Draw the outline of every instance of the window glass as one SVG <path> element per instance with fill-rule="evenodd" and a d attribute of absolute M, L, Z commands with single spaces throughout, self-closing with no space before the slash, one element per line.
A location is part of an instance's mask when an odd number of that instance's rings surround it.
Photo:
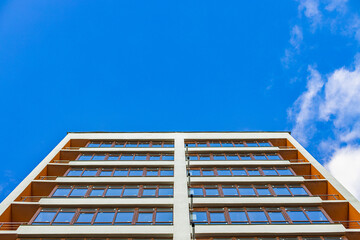
<path fill-rule="evenodd" d="M 239 188 L 240 195 L 245 196 L 251 196 L 256 195 L 254 190 L 252 189 L 254 188 L 249 188 L 239 187 L 238 190 Z"/>
<path fill-rule="evenodd" d="M 173 196 L 173 189 L 171 188 L 160 188 L 159 191 L 159 196 Z"/>
<path fill-rule="evenodd" d="M 218 189 L 216 188 L 207 188 L 206 190 L 205 188 L 206 196 L 218 196 L 219 194 Z"/>
<path fill-rule="evenodd" d="M 40 212 L 34 221 L 34 223 L 50 223 L 56 214 L 55 210 L 54 212 Z"/>
<path fill-rule="evenodd" d="M 116 196 L 120 197 L 122 192 L 122 188 L 109 188 L 106 193 L 105 196 Z"/>
<path fill-rule="evenodd" d="M 210 147 L 221 147 L 221 146 L 219 141 L 211 141 L 210 143 Z"/>
<path fill-rule="evenodd" d="M 249 155 L 241 155 L 240 158 L 241 156 L 241 160 L 252 160 L 251 156 Z"/>
<path fill-rule="evenodd" d="M 99 147 L 100 146 L 100 142 L 90 142 L 87 147 Z"/>
<path fill-rule="evenodd" d="M 197 145 L 197 147 L 207 147 L 207 143 L 205 142 L 198 142 Z"/>
<path fill-rule="evenodd" d="M 286 222 L 286 221 L 282 213 L 283 212 L 268 212 L 268 213 L 270 217 L 271 221 L 282 222 Z"/>
<path fill-rule="evenodd" d="M 254 159 L 257 160 L 267 160 L 266 156 L 263 154 L 259 155 L 261 154 L 257 155 L 254 155 Z"/>
<path fill-rule="evenodd" d="M 212 170 L 202 170 L 203 176 L 214 176 L 214 171 Z"/>
<path fill-rule="evenodd" d="M 100 176 L 111 176 L 113 171 L 114 170 L 103 170 L 100 172 Z"/>
<path fill-rule="evenodd" d="M 95 213 L 80 213 L 78 218 L 75 223 L 76 224 L 90 224 L 93 218 L 94 214 Z"/>
<path fill-rule="evenodd" d="M 264 174 L 267 176 L 272 176 L 277 175 L 279 174 L 275 171 L 277 170 L 271 169 L 263 169 Z"/>
<path fill-rule="evenodd" d="M 259 222 L 266 222 L 268 221 L 264 212 L 262 211 L 248 211 L 248 215 L 250 219 L 250 221 L 254 223 Z"/>
<path fill-rule="evenodd" d="M 126 145 L 126 147 L 137 147 L 138 143 L 139 142 L 127 142 Z"/>
<path fill-rule="evenodd" d="M 259 175 L 260 175 L 260 172 L 257 170 L 253 169 L 249 169 L 247 170 L 250 176 Z"/>
<path fill-rule="evenodd" d="M 160 160 L 160 155 L 150 155 L 150 160 Z"/>
<path fill-rule="evenodd" d="M 149 196 L 154 197 L 155 197 L 156 193 L 156 189 L 144 189 L 143 192 L 143 196 L 151 197 Z"/>
<path fill-rule="evenodd" d="M 190 155 L 189 158 L 191 160 L 198 160 L 198 156 L 196 155 Z"/>
<path fill-rule="evenodd" d="M 268 154 L 267 156 L 269 160 L 280 160 L 282 159 L 278 156 L 280 155 L 274 154 Z"/>
<path fill-rule="evenodd" d="M 82 170 L 70 170 L 67 174 L 67 176 L 81 176 Z"/>
<path fill-rule="evenodd" d="M 92 189 L 91 193 L 90 194 L 91 197 L 99 197 L 103 196 L 103 194 L 105 190 L 106 189 Z"/>
<path fill-rule="evenodd" d="M 225 219 L 224 213 L 222 212 L 210 212 L 210 219 L 211 223 L 219 223 L 227 221 Z"/>
<path fill-rule="evenodd" d="M 287 213 L 292 221 L 296 223 L 297 222 L 308 222 L 308 220 L 305 214 L 301 211 L 287 211 Z"/>
<path fill-rule="evenodd" d="M 238 196 L 238 193 L 235 187 L 223 187 L 222 190 L 223 190 L 223 194 L 226 196 Z"/>
<path fill-rule="evenodd" d="M 217 171 L 218 175 L 223 176 L 231 176 L 231 171 L 228 169 L 217 169 Z"/>
<path fill-rule="evenodd" d="M 246 143 L 248 147 L 258 147 L 258 144 L 255 142 L 249 142 L 247 141 Z"/>
<path fill-rule="evenodd" d="M 123 196 L 129 196 L 134 197 L 138 196 L 139 190 L 138 188 L 125 188 L 124 191 Z"/>
<path fill-rule="evenodd" d="M 275 190 L 276 195 L 291 195 L 291 194 L 287 188 L 285 187 L 273 187 L 274 192 Z"/>
<path fill-rule="evenodd" d="M 233 211 L 229 212 L 229 217 L 230 215 L 231 222 L 241 222 L 245 223 L 245 222 L 247 223 L 248 221 L 246 215 L 244 211 Z"/>
<path fill-rule="evenodd" d="M 70 195 L 70 197 L 81 197 L 85 196 L 85 195 L 88 190 L 87 188 L 74 188 Z"/>
<path fill-rule="evenodd" d="M 59 212 L 54 221 L 53 224 L 69 224 L 74 216 L 75 212 Z"/>
<path fill-rule="evenodd" d="M 138 145 L 138 147 L 149 147 L 149 142 L 140 142 Z"/>
<path fill-rule="evenodd" d="M 138 221 L 137 222 L 147 223 L 151 223 L 152 221 L 153 213 L 139 213 L 138 217 Z"/>
<path fill-rule="evenodd" d="M 216 160 L 225 160 L 225 156 L 222 154 L 220 155 L 213 155 L 213 159 Z"/>
<path fill-rule="evenodd" d="M 56 189 L 56 190 L 52 196 L 55 197 L 65 197 L 69 195 L 67 194 L 69 194 L 71 190 L 70 186 L 69 188 L 60 188 Z"/>
<path fill-rule="evenodd" d="M 173 170 L 160 170 L 160 175 L 163 176 L 173 176 Z"/>
<path fill-rule="evenodd" d="M 129 176 L 142 176 L 143 174 L 143 170 L 130 170 Z"/>
<path fill-rule="evenodd" d="M 113 147 L 124 147 L 125 143 L 126 142 L 115 142 L 115 146 Z"/>
<path fill-rule="evenodd" d="M 171 142 L 164 142 L 163 147 L 174 147 L 174 144 Z"/>
<path fill-rule="evenodd" d="M 290 191 L 294 194 L 292 195 L 304 195 L 308 196 L 308 194 L 303 187 L 290 187 Z"/>
<path fill-rule="evenodd" d="M 156 214 L 156 218 L 155 220 L 156 222 L 160 222 L 171 223 L 173 220 L 173 213 L 171 212 L 157 212 Z"/>
<path fill-rule="evenodd" d="M 191 176 L 200 176 L 200 170 L 189 170 Z"/>
<path fill-rule="evenodd" d="M 234 176 L 246 176 L 247 174 L 245 170 L 241 169 L 232 169 L 232 172 Z"/>
<path fill-rule="evenodd" d="M 146 160 L 147 159 L 147 155 L 140 155 L 136 154 L 134 158 L 134 160 Z"/>
<path fill-rule="evenodd" d="M 190 190 L 190 194 L 192 194 L 194 196 L 203 196 L 203 189 L 201 188 L 191 188 Z"/>
<path fill-rule="evenodd" d="M 113 161 L 120 159 L 119 158 L 119 154 L 110 154 L 108 158 L 108 160 Z"/>
<path fill-rule="evenodd" d="M 112 142 L 103 142 L 100 147 L 103 148 L 107 148 L 112 146 Z"/>
<path fill-rule="evenodd" d="M 106 155 L 104 154 L 95 154 L 93 158 L 91 159 L 94 160 L 105 160 Z"/>
<path fill-rule="evenodd" d="M 262 147 L 271 147 L 271 144 L 268 142 L 258 142 L 259 146 Z"/>
<path fill-rule="evenodd" d="M 97 170 L 85 170 L 82 175 L 83 176 L 95 176 L 97 172 Z"/>
<path fill-rule="evenodd" d="M 256 188 L 257 191 L 260 196 L 271 196 L 271 194 L 268 188 Z"/>
<path fill-rule="evenodd" d="M 78 160 L 91 160 L 92 156 L 92 154 L 82 154 L 79 158 Z"/>
<path fill-rule="evenodd" d="M 162 155 L 162 160 L 170 160 L 168 161 L 174 160 L 174 156 L 172 155 Z"/>
<path fill-rule="evenodd" d="M 234 146 L 232 142 L 228 141 L 230 142 L 224 141 L 220 142 L 222 143 L 222 147 L 233 147 Z"/>
<path fill-rule="evenodd" d="M 306 210 L 306 212 L 309 217 L 311 221 L 322 222 L 328 222 L 328 220 L 325 215 L 324 215 L 322 211 L 318 210 Z"/>
<path fill-rule="evenodd" d="M 120 160 L 133 160 L 133 155 L 132 154 L 130 155 L 122 154 L 120 158 Z"/>
<path fill-rule="evenodd" d="M 114 175 L 115 176 L 127 176 L 128 174 L 128 170 L 115 170 Z"/>
<path fill-rule="evenodd" d="M 236 155 L 226 155 L 227 160 L 239 160 L 239 157 Z"/>
<path fill-rule="evenodd" d="M 200 155 L 200 160 L 210 160 L 210 155 Z"/>
<path fill-rule="evenodd" d="M 115 224 L 131 224 L 132 222 L 134 213 L 132 212 L 118 212 L 115 219 Z"/>
<path fill-rule="evenodd" d="M 146 172 L 146 176 L 158 176 L 158 170 L 147 170 Z"/>
<path fill-rule="evenodd" d="M 281 176 L 284 176 L 293 175 L 293 174 L 290 169 L 277 169 L 277 170 Z"/>
<path fill-rule="evenodd" d="M 94 224 L 107 224 L 112 223 L 112 222 L 114 218 L 114 214 L 116 213 L 112 212 L 98 212 L 98 213 L 95 219 Z"/>
<path fill-rule="evenodd" d="M 244 147 L 245 146 L 243 142 L 234 142 L 235 147 Z"/>
<path fill-rule="evenodd" d="M 207 216 L 206 212 L 192 212 L 192 221 L 195 223 L 207 223 Z"/>

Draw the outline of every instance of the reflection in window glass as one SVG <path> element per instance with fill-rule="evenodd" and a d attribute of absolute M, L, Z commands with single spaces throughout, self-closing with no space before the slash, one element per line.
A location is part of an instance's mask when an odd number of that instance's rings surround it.
<path fill-rule="evenodd" d="M 226 155 L 227 160 L 239 160 L 239 157 L 236 155 Z"/>
<path fill-rule="evenodd" d="M 67 175 L 68 176 L 81 176 L 82 172 L 82 170 L 70 170 Z"/>
<path fill-rule="evenodd" d="M 161 176 L 173 176 L 173 170 L 161 170 L 160 173 Z"/>
<path fill-rule="evenodd" d="M 237 192 L 236 188 L 224 187 L 222 189 L 225 197 L 226 196 L 238 196 L 238 192 Z"/>
<path fill-rule="evenodd" d="M 138 196 L 139 189 L 137 188 L 125 188 L 123 195 L 123 196 L 127 196 L 130 197 L 128 196 L 134 197 Z"/>
<path fill-rule="evenodd" d="M 209 196 L 218 196 L 219 194 L 218 189 L 212 188 L 214 189 L 209 188 L 211 189 L 205 189 L 206 195 Z"/>
<path fill-rule="evenodd" d="M 52 196 L 55 197 L 64 197 L 68 196 L 69 192 L 70 194 L 71 188 L 59 188 L 57 189 L 56 190 Z"/>
<path fill-rule="evenodd" d="M 140 223 L 138 222 L 143 223 L 151 223 L 152 221 L 153 213 L 139 213 L 138 219 L 137 222 Z"/>
<path fill-rule="evenodd" d="M 133 219 L 133 214 L 135 213 L 131 212 L 118 212 L 115 219 L 115 224 L 131 224 Z"/>
<path fill-rule="evenodd" d="M 45 223 L 49 224 L 52 220 L 56 214 L 55 210 L 54 212 L 40 212 L 34 221 L 35 225 L 37 223 Z"/>
<path fill-rule="evenodd" d="M 260 175 L 260 172 L 257 170 L 248 170 L 249 175 L 252 176 L 256 175 Z"/>
<path fill-rule="evenodd" d="M 277 169 L 280 175 L 283 176 L 289 176 L 293 175 L 293 174 L 290 169 Z"/>
<path fill-rule="evenodd" d="M 200 170 L 189 170 L 191 176 L 200 176 Z"/>
<path fill-rule="evenodd" d="M 128 170 L 115 170 L 114 175 L 115 176 L 127 176 L 128 174 Z"/>
<path fill-rule="evenodd" d="M 239 186 L 238 190 L 239 188 L 240 195 L 245 196 L 251 196 L 256 195 L 254 190 L 252 189 L 254 188 L 240 188 Z"/>
<path fill-rule="evenodd" d="M 59 212 L 54 221 L 53 224 L 69 224 L 74 216 L 75 212 Z"/>
<path fill-rule="evenodd" d="M 223 176 L 231 176 L 231 173 L 229 169 L 217 169 L 217 171 L 218 175 Z"/>
<path fill-rule="evenodd" d="M 204 170 L 202 171 L 203 175 L 204 176 L 214 176 L 214 171 L 212 170 Z"/>
<path fill-rule="evenodd" d="M 282 159 L 278 156 L 280 155 L 275 154 L 273 155 L 267 155 L 268 159 L 271 160 L 280 160 Z"/>
<path fill-rule="evenodd" d="M 105 196 L 116 196 L 120 197 L 122 192 L 122 188 L 109 188 L 106 193 Z"/>
<path fill-rule="evenodd" d="M 269 215 L 271 220 L 271 221 L 275 222 L 273 221 L 279 222 L 283 222 L 285 223 L 286 221 L 282 213 L 283 212 L 268 212 Z"/>
<path fill-rule="evenodd" d="M 92 156 L 92 154 L 82 154 L 79 158 L 78 160 L 91 160 Z"/>
<path fill-rule="evenodd" d="M 143 170 L 130 170 L 129 176 L 142 176 L 143 172 Z"/>
<path fill-rule="evenodd" d="M 95 213 L 80 213 L 78 218 L 75 223 L 76 224 L 90 224 L 93 218 L 94 214 Z"/>
<path fill-rule="evenodd" d="M 93 160 L 105 160 L 106 155 L 97 154 L 96 153 L 92 159 Z"/>
<path fill-rule="evenodd" d="M 97 172 L 97 170 L 85 170 L 82 175 L 83 176 L 95 176 Z"/>
<path fill-rule="evenodd" d="M 244 211 L 232 211 L 228 213 L 230 214 L 229 215 L 232 223 L 247 223 L 248 220 L 247 219 L 246 215 Z"/>
<path fill-rule="evenodd" d="M 210 219 L 211 223 L 221 223 L 226 221 L 225 218 L 224 213 L 222 212 L 210 212 Z"/>
<path fill-rule="evenodd" d="M 193 222 L 198 224 L 201 223 L 207 223 L 207 216 L 206 212 L 200 212 L 196 211 L 198 212 L 192 212 L 192 220 Z"/>
<path fill-rule="evenodd" d="M 114 216 L 115 213 L 113 212 L 98 212 L 98 213 L 95 219 L 94 224 L 107 224 L 112 223 Z"/>
<path fill-rule="evenodd" d="M 159 191 L 159 196 L 173 196 L 173 189 L 171 188 L 160 188 Z"/>
<path fill-rule="evenodd" d="M 70 197 L 81 197 L 85 196 L 86 193 L 88 189 L 86 188 L 74 188 L 70 195 Z"/>
<path fill-rule="evenodd" d="M 291 195 L 291 194 L 287 188 L 285 187 L 273 187 L 273 189 L 277 196 L 278 195 L 284 195 L 286 196 Z"/>
<path fill-rule="evenodd" d="M 246 176 L 247 174 L 245 170 L 239 169 L 232 169 L 232 172 L 234 176 Z"/>
<path fill-rule="evenodd" d="M 266 222 L 268 221 L 264 212 L 262 211 L 248 211 L 248 215 L 250 219 L 250 221 L 254 223 L 259 222 Z"/>
<path fill-rule="evenodd" d="M 201 188 L 191 188 L 190 190 L 190 194 L 192 194 L 194 196 L 203 196 L 203 189 Z"/>
<path fill-rule="evenodd" d="M 156 215 L 155 221 L 158 223 L 171 223 L 173 220 L 173 213 L 171 212 L 157 212 Z"/>
<path fill-rule="evenodd" d="M 309 217 L 311 221 L 322 222 L 328 222 L 328 220 L 324 214 L 323 215 L 322 211 L 318 210 L 306 210 L 306 212 Z"/>
<path fill-rule="evenodd" d="M 290 189 L 294 196 L 295 195 L 303 195 L 308 196 L 308 194 L 303 187 L 290 187 Z"/>
<path fill-rule="evenodd" d="M 144 189 L 143 192 L 143 196 L 151 197 L 155 197 L 156 193 L 156 189 Z"/>
<path fill-rule="evenodd" d="M 174 160 L 174 156 L 172 155 L 162 155 L 162 160 L 168 160 L 169 161 Z"/>
<path fill-rule="evenodd" d="M 294 211 L 290 210 L 292 211 L 287 211 L 287 213 L 292 221 L 295 223 L 309 222 L 308 221 L 308 220 L 305 214 L 301 211 Z"/>
<path fill-rule="evenodd" d="M 267 176 L 271 176 L 278 175 L 278 173 L 273 169 L 263 169 L 264 174 Z"/>

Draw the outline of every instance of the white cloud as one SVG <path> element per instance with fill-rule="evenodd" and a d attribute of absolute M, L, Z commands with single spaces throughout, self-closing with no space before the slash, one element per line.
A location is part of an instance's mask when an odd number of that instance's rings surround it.
<path fill-rule="evenodd" d="M 304 12 L 304 15 L 312 21 L 313 28 L 315 26 L 321 23 L 322 15 L 319 9 L 319 0 L 300 0 L 300 3 L 298 8 L 300 12 Z"/>
<path fill-rule="evenodd" d="M 301 28 L 297 25 L 295 25 L 292 29 L 291 34 L 290 43 L 295 49 L 299 49 L 301 43 L 303 39 L 303 34 Z"/>
<path fill-rule="evenodd" d="M 326 6 L 325 9 L 330 12 L 335 10 L 339 12 L 345 12 L 347 9 L 347 5 L 346 7 L 347 0 L 330 0 Z"/>
<path fill-rule="evenodd" d="M 330 162 L 328 162 L 325 166 L 339 182 L 340 182 L 355 196 L 360 200 L 360 189 L 359 184 L 360 180 L 360 176 L 359 172 L 360 168 L 360 146 L 348 146 L 343 148 L 337 149 L 334 153 L 332 158 Z"/>
<path fill-rule="evenodd" d="M 296 136 L 298 140 L 304 144 L 306 144 L 308 137 L 313 135 L 315 130 L 312 123 L 315 115 L 317 115 L 316 100 L 318 97 L 319 92 L 322 88 L 324 83 L 319 72 L 313 67 L 309 65 L 308 70 L 310 74 L 308 78 L 307 86 L 307 90 L 296 100 L 292 108 L 290 109 L 289 114 L 291 118 L 295 119 L 295 126 L 292 131 L 294 136 Z"/>

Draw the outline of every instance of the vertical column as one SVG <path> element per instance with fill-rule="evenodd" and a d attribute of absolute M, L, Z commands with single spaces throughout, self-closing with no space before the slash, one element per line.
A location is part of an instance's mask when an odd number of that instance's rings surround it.
<path fill-rule="evenodd" d="M 184 137 L 179 133 L 175 133 L 175 143 L 174 148 L 175 146 L 174 156 L 175 154 L 174 163 L 174 204 L 173 208 L 174 216 L 174 223 L 173 240 L 190 240 L 190 234 L 189 211 L 189 205 L 187 185 L 186 166 L 185 156 Z"/>

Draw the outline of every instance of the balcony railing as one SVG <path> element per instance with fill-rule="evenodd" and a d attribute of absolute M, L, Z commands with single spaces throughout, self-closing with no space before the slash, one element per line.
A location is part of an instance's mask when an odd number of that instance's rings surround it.
<path fill-rule="evenodd" d="M 342 224 L 345 228 L 352 229 L 360 229 L 360 220 L 353 220 L 351 221 L 334 221 L 334 223 L 338 223 Z"/>
<path fill-rule="evenodd" d="M 20 225 L 26 225 L 29 223 L 25 222 L 0 222 L 0 231 L 13 231 L 17 230 Z"/>
<path fill-rule="evenodd" d="M 321 176 L 319 175 L 301 175 L 306 179 L 321 179 Z"/>
<path fill-rule="evenodd" d="M 35 180 L 57 180 L 55 179 L 59 176 L 42 176 L 38 177 L 39 178 Z"/>
<path fill-rule="evenodd" d="M 68 163 L 71 161 L 69 160 L 54 160 L 50 163 Z"/>
<path fill-rule="evenodd" d="M 78 150 L 82 147 L 64 147 L 63 150 Z"/>
<path fill-rule="evenodd" d="M 38 201 L 42 198 L 47 198 L 47 196 L 22 196 L 19 201 L 22 202 L 40 202 Z"/>
<path fill-rule="evenodd" d="M 289 159 L 288 161 L 292 162 L 290 163 L 302 162 L 306 162 L 306 160 L 302 159 Z M 286 160 L 286 159 L 285 158 L 285 160 Z"/>
<path fill-rule="evenodd" d="M 319 197 L 323 200 L 340 200 L 340 198 L 338 194 L 317 194 L 319 195 L 314 195 L 315 197 Z"/>

